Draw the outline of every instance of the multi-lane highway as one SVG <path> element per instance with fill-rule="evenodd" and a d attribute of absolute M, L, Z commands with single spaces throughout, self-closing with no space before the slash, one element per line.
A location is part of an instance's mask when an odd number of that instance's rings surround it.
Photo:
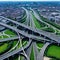
<path fill-rule="evenodd" d="M 49 40 L 39 36 L 32 35 L 20 30 L 15 28 L 15 27 L 10 26 L 6 24 L 4 24 L 0 22 L 0 26 L 1 25 L 12 30 L 16 32 L 19 32 L 22 36 L 27 37 L 31 39 L 33 39 L 39 41 L 43 40 L 47 41 L 51 41 Z"/>
<path fill-rule="evenodd" d="M 19 39 L 18 38 L 18 36 L 14 36 L 16 37 L 4 38 L 6 39 L 0 39 L 0 42 L 12 41 Z"/>
<path fill-rule="evenodd" d="M 44 31 L 35 28 L 35 24 L 33 20 L 33 18 L 31 12 L 24 8 L 23 8 L 26 11 L 26 15 L 27 15 L 26 21 L 24 22 L 24 24 L 4 17 L 6 17 L 0 16 L 0 20 L 5 20 L 6 21 L 6 20 L 12 23 L 12 24 L 15 24 L 22 27 L 23 30 L 19 29 L 15 27 L 5 23 L 4 22 L 0 22 L 0 25 L 14 31 L 15 33 L 18 33 L 18 36 L 12 37 L 11 38 L 2 39 L 2 40 L 0 40 L 0 42 L 13 41 L 13 40 L 21 40 L 19 39 L 19 36 L 21 36 L 25 38 L 26 37 L 26 38 L 29 38 L 28 42 L 29 41 L 27 45 L 23 47 L 24 49 L 28 50 L 26 51 L 26 54 L 27 54 L 26 56 L 28 55 L 28 57 L 30 57 L 30 53 L 31 51 L 30 50 L 31 50 L 31 46 L 33 46 L 34 47 L 34 53 L 36 54 L 34 56 L 35 58 L 34 59 L 36 59 L 36 60 L 43 60 L 44 53 L 46 48 L 52 43 L 59 43 L 60 44 L 60 36 L 57 36 L 57 35 Z M 16 49 L 10 52 L 12 52 L 4 53 L 4 54 L 0 55 L 0 60 L 2 60 L 19 53 L 21 53 L 21 51 L 24 51 L 22 50 L 22 47 L 18 49 Z M 37 51 L 36 42 L 35 41 L 39 41 L 40 42 L 40 41 L 46 41 L 46 44 L 42 48 L 38 55 L 38 50 Z M 42 20 L 40 20 L 39 16 L 35 13 L 35 11 L 31 9 L 33 11 L 34 15 L 38 20 L 46 24 L 45 22 L 43 22 Z M 39 34 L 38 35 L 35 35 L 33 33 Z M 31 31 L 31 33 L 28 33 L 29 31 Z M 27 30 L 27 32 L 24 29 L 26 29 Z M 49 24 L 47 24 L 48 26 Z M 27 53 L 28 51 L 29 53 Z M 32 45 L 30 46 L 30 45 Z M 33 41 L 33 42 L 32 42 Z M 30 46 L 30 47 L 29 47 Z"/>
<path fill-rule="evenodd" d="M 50 44 L 51 43 L 46 42 L 46 43 L 42 48 L 40 52 L 37 57 L 37 60 L 40 60 L 38 59 L 43 60 L 44 58 L 44 53 L 46 49 Z"/>
<path fill-rule="evenodd" d="M 55 35 L 56 34 L 52 34 L 48 32 L 47 32 L 37 29 L 34 28 L 34 29 L 30 27 L 23 24 L 17 22 L 4 17 L 0 16 L 0 17 L 5 19 L 6 20 L 10 21 L 23 27 L 24 28 L 32 31 L 39 34 L 49 38 L 52 40 L 56 41 L 56 42 L 60 43 L 60 37 Z"/>

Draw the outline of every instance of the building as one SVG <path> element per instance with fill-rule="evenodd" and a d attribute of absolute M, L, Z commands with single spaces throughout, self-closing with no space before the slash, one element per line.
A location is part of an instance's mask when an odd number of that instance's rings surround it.
<path fill-rule="evenodd" d="M 60 25 L 60 13 L 54 12 L 50 14 L 48 18 L 49 20 L 55 22 L 55 23 L 59 23 Z"/>

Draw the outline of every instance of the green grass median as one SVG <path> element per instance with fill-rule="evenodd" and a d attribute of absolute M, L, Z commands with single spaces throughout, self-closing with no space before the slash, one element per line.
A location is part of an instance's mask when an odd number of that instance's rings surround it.
<path fill-rule="evenodd" d="M 34 54 L 33 47 L 32 47 L 30 56 L 30 60 L 34 60 Z"/>
<path fill-rule="evenodd" d="M 8 42 L 4 42 L 0 43 L 0 54 L 1 54 L 11 49 L 9 48 L 12 48 L 13 44 L 15 45 L 15 41 L 6 41 Z M 0 37 L 0 39 L 3 39 L 11 37 L 10 35 L 12 35 L 16 36 L 16 34 L 10 30 L 8 30 L 8 29 L 4 31 L 4 35 L 2 31 L 1 35 L 2 34 Z"/>
<path fill-rule="evenodd" d="M 53 28 L 49 27 L 43 29 L 42 30 L 53 33 L 55 32 Z"/>
<path fill-rule="evenodd" d="M 45 54 L 47 55 L 45 56 L 53 57 L 57 59 L 60 59 L 60 46 L 54 45 L 49 46 L 46 50 Z"/>
<path fill-rule="evenodd" d="M 32 15 L 35 25 L 35 27 L 39 29 L 46 26 L 46 25 L 41 22 L 38 21 L 32 13 Z"/>

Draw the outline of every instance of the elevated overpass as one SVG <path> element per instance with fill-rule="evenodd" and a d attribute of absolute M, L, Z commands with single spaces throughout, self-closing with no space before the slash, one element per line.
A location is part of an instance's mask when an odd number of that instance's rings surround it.
<path fill-rule="evenodd" d="M 37 60 L 43 60 L 44 58 L 44 53 L 46 49 L 51 43 L 47 42 L 46 42 L 44 46 L 42 48 L 40 52 L 39 54 L 38 52 Z"/>
<path fill-rule="evenodd" d="M 17 29 L 14 27 L 10 26 L 6 24 L 4 24 L 0 22 L 0 26 L 1 25 L 5 27 L 14 31 L 20 33 L 20 36 L 21 34 L 24 38 L 25 37 L 36 40 L 37 41 L 45 40 L 46 41 L 50 41 L 50 40 L 43 38 L 39 36 L 35 36 L 27 33 L 18 29 Z"/>
<path fill-rule="evenodd" d="M 33 32 L 40 34 L 40 36 L 43 35 L 46 39 L 47 37 L 51 40 L 53 40 L 59 43 L 60 43 L 60 36 L 58 36 L 54 34 L 40 30 L 31 28 L 31 27 L 25 25 L 16 21 L 14 21 L 10 19 L 6 18 L 2 16 L 0 16 L 1 19 L 1 17 L 4 18 L 6 20 L 7 20 L 19 25 L 20 26 L 21 26 L 26 29 L 31 30 Z"/>
<path fill-rule="evenodd" d="M 35 33 L 38 33 L 40 35 L 38 36 L 31 34 L 27 33 L 24 31 L 17 28 L 11 26 L 2 22 L 0 22 L 0 25 L 7 28 L 12 30 L 20 34 L 21 36 L 26 37 L 30 39 L 28 43 L 24 48 L 25 49 L 26 49 L 30 46 L 31 42 L 32 41 L 36 40 L 37 41 L 47 41 L 47 42 L 43 47 L 40 52 L 37 58 L 37 60 L 41 60 L 39 59 L 43 60 L 43 57 L 45 49 L 49 46 L 47 45 L 50 45 L 51 42 L 56 43 L 54 42 L 59 43 L 60 43 L 60 36 L 54 35 L 56 34 L 51 34 L 51 33 L 40 30 L 30 27 L 16 21 L 14 21 L 10 19 L 6 18 L 2 16 L 0 16 L 1 19 L 4 20 L 2 19 L 7 20 L 22 27 L 26 29 Z M 15 50 L 8 53 L 3 53 L 5 54 L 0 55 L 0 60 L 3 60 L 9 57 L 19 53 L 22 51 L 22 47 L 20 48 Z M 0 41 L 1 42 L 12 41 L 19 38 L 17 35 L 16 37 L 8 38 L 1 40 Z M 27 15 L 28 18 L 28 13 L 26 9 Z M 31 20 L 31 17 L 30 18 Z M 33 25 L 34 25 L 34 24 L 33 23 Z M 44 37 L 43 38 L 43 36 L 44 36 Z"/>
<path fill-rule="evenodd" d="M 0 55 L 0 60 L 3 60 L 7 58 L 16 54 L 17 54 L 21 53 L 22 49 L 22 47 L 20 48 L 15 50 L 10 52 L 11 53 L 7 53 Z M 25 49 L 29 47 L 31 43 L 31 40 L 29 40 L 29 43 L 23 48 Z"/>

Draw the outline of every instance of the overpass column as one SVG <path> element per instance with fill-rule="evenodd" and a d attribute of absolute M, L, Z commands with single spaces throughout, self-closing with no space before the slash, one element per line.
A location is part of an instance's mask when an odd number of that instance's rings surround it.
<path fill-rule="evenodd" d="M 58 45 L 59 47 L 59 42 Z"/>
<path fill-rule="evenodd" d="M 44 39 L 44 44 L 46 42 Z M 45 35 L 44 38 L 46 39 Z"/>

